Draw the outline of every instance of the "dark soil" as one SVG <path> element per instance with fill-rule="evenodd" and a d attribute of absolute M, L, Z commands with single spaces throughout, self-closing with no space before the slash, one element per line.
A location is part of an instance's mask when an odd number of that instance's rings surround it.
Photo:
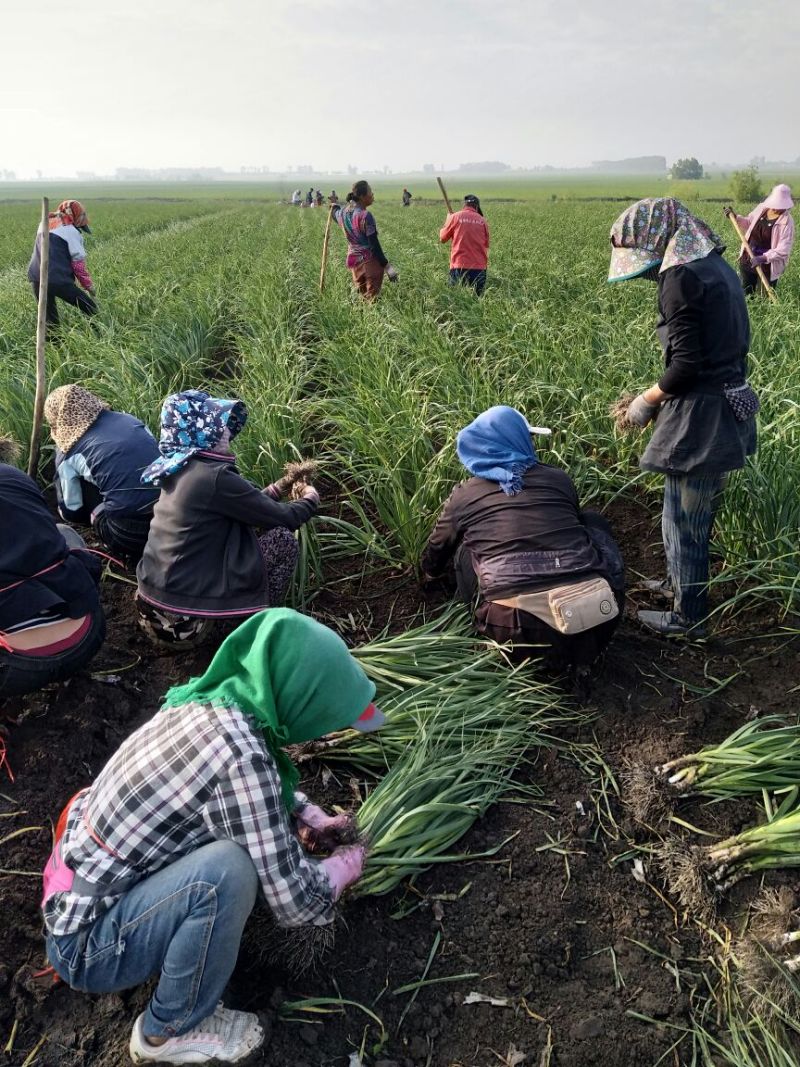
<path fill-rule="evenodd" d="M 388 897 L 346 901 L 335 950 L 316 972 L 294 980 L 264 946 L 265 919 L 255 917 L 242 947 L 228 1003 L 261 1012 L 270 1035 L 256 1063 L 286 1067 L 346 1066 L 365 1038 L 365 1064 L 408 1067 L 488 1067 L 499 1063 L 567 1067 L 651 1067 L 678 1036 L 667 1024 L 685 1025 L 710 946 L 658 896 L 658 874 L 648 869 L 652 888 L 633 880 L 630 850 L 633 840 L 647 841 L 617 800 L 610 779 L 605 782 L 616 823 L 598 820 L 603 810 L 599 779 L 589 777 L 567 749 L 540 751 L 532 775 L 544 794 L 539 805 L 499 805 L 471 830 L 463 845 L 475 853 L 517 834 L 494 858 L 436 868 Z M 126 1062 L 130 1028 L 148 990 L 91 998 L 34 975 L 46 966 L 39 919 L 40 871 L 49 849 L 50 823 L 73 792 L 90 781 L 124 738 L 156 711 L 166 687 L 202 669 L 214 647 L 178 656 L 156 653 L 136 629 L 131 610 L 133 587 L 107 578 L 103 594 L 109 621 L 109 639 L 87 673 L 17 703 L 0 703 L 15 780 L 0 779 L 0 838 L 16 829 L 35 827 L 0 846 L 0 865 L 7 873 L 0 876 L 0 1050 L 16 1028 L 10 1052 L 0 1053 L 0 1063 L 19 1064 L 45 1038 L 33 1062 L 40 1067 L 115 1067 Z M 598 712 L 592 725 L 568 728 L 570 742 L 595 740 L 615 775 L 627 757 L 655 760 L 724 736 L 750 712 L 788 712 L 800 662 L 800 645 L 787 643 L 765 619 L 765 634 L 730 627 L 704 644 L 669 643 L 646 635 L 626 617 L 584 705 Z M 314 610 L 358 641 L 386 626 L 407 626 L 422 602 L 413 577 L 388 573 L 375 580 L 332 585 L 314 601 Z M 630 567 L 630 577 L 659 574 L 661 557 L 657 525 L 642 502 L 617 501 L 609 510 Z M 310 996 L 344 997 L 379 1015 L 388 1035 L 378 1050 L 378 1026 L 357 1006 L 336 1014 L 280 1013 L 281 1003 Z M 749 813 L 722 805 L 712 812 L 689 808 L 688 817 L 705 825 L 735 825 Z M 422 977 L 437 936 L 439 940 L 427 979 L 472 975 L 421 987 L 415 1001 L 393 991 Z M 471 992 L 498 999 L 499 1003 L 464 1003 Z M 326 795 L 314 774 L 306 787 L 319 800 Z M 735 680 L 709 698 L 707 693 L 732 674 Z M 631 592 L 628 612 L 647 598 Z M 664 1063 L 680 1064 L 681 1056 L 670 1052 Z"/>

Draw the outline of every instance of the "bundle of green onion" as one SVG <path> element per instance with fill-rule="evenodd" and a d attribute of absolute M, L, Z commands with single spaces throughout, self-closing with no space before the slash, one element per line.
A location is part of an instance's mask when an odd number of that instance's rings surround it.
<path fill-rule="evenodd" d="M 718 745 L 710 746 L 666 763 L 656 769 L 656 774 L 678 793 L 702 794 L 716 800 L 756 793 L 781 791 L 800 783 L 800 725 L 787 726 L 779 716 L 770 716 L 744 724 Z"/>

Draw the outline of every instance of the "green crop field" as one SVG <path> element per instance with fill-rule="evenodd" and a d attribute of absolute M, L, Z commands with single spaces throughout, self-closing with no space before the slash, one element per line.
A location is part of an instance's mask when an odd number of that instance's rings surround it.
<path fill-rule="evenodd" d="M 415 584 L 421 551 L 443 501 L 463 475 L 454 448 L 456 431 L 493 403 L 511 404 L 554 434 L 536 442 L 542 457 L 569 470 L 584 505 L 607 506 L 624 497 L 657 512 L 662 481 L 639 470 L 640 440 L 615 435 L 607 409 L 622 392 L 643 390 L 658 378 L 663 360 L 655 333 L 656 287 L 645 280 L 608 286 L 609 228 L 628 197 L 674 193 L 727 239 L 731 236 L 722 208 L 728 183 L 721 179 L 675 186 L 646 179 L 563 181 L 554 178 L 537 182 L 467 182 L 450 192 L 481 194 L 491 231 L 489 279 L 484 298 L 447 287 L 448 249 L 437 242 L 445 212 L 432 183 L 410 188 L 418 199 L 409 210 L 400 207 L 397 182 L 378 184 L 374 209 L 384 250 L 401 275 L 372 306 L 354 297 L 340 232 L 333 232 L 325 290 L 318 289 L 326 211 L 293 208 L 284 201 L 293 183 L 258 186 L 79 186 L 47 189 L 53 203 L 66 194 L 83 198 L 93 227 L 86 247 L 100 310 L 94 325 L 68 307 L 47 353 L 49 387 L 79 381 L 116 408 L 137 414 L 157 432 L 161 401 L 170 391 L 199 387 L 246 400 L 251 419 L 235 445 L 241 471 L 261 485 L 276 479 L 287 459 L 314 455 L 321 465 L 321 515 L 300 533 L 301 555 L 291 602 L 342 628 L 356 634 L 370 608 L 354 622 L 352 602 L 337 604 L 336 589 L 363 576 Z M 514 778 L 537 746 L 589 772 L 587 807 L 597 813 L 593 842 L 612 841 L 598 862 L 605 867 L 651 852 L 613 822 L 618 785 L 596 740 L 562 741 L 570 727 L 591 717 L 534 672 L 508 672 L 496 651 L 469 634 L 462 611 L 447 609 L 442 626 L 415 618 L 411 634 L 358 631 L 370 640 L 354 651 L 372 677 L 391 720 L 385 734 L 334 740 L 327 760 L 369 778 L 362 815 L 374 837 L 362 893 L 382 895 L 436 861 L 462 859 L 454 845 L 496 799 L 539 800 L 537 777 Z M 715 531 L 720 558 L 713 577 L 714 627 L 748 643 L 762 639 L 764 626 L 789 642 L 800 626 L 800 275 L 795 259 L 779 284 L 779 304 L 751 300 L 751 380 L 761 399 L 759 452 L 745 470 L 732 475 Z M 26 275 L 42 187 L 3 185 L 0 218 L 0 433 L 11 433 L 28 449 L 35 388 L 35 303 Z M 760 1063 L 758 1048 L 770 1048 L 771 1063 L 791 1064 L 770 1031 L 755 1035 L 748 1007 L 729 992 L 713 1005 L 705 989 L 701 1014 L 661 1042 L 662 1062 L 674 1062 L 664 1042 L 691 1040 L 697 1065 Z M 749 659 L 719 678 L 702 658 L 689 696 L 715 694 L 748 670 Z M 553 852 L 570 885 L 570 857 L 587 856 L 550 837 L 535 852 Z M 641 667 L 642 687 L 679 681 L 653 658 Z M 721 1043 L 712 1014 L 725 1011 L 730 1044 Z M 590 956 L 611 952 L 616 993 L 623 991 L 614 949 L 600 945 Z M 49 475 L 50 444 L 44 441 L 39 482 Z M 389 1038 L 381 1023 L 375 1047 L 380 1053 Z M 742 638 L 741 616 L 752 610 L 753 623 Z M 311 1013 L 327 1000 L 293 1004 Z"/>

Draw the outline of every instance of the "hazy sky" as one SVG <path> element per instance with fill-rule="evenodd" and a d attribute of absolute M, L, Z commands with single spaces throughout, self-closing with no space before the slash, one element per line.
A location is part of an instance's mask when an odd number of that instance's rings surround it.
<path fill-rule="evenodd" d="M 77 5 L 58 0 L 6 0 L 0 66 L 0 166 L 21 173 L 109 172 L 118 166 L 266 165 L 275 170 L 302 163 L 342 170 L 349 162 L 363 168 L 417 169 L 426 161 L 453 167 L 464 161 L 500 159 L 517 166 L 587 164 L 595 159 L 647 154 L 694 155 L 706 162 L 743 161 L 757 155 L 791 160 L 800 155 L 800 3 L 795 0 L 373 0 L 85 0 Z"/>

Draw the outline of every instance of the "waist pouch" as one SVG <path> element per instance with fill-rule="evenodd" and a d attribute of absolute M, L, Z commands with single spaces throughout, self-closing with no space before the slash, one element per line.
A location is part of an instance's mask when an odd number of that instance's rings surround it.
<path fill-rule="evenodd" d="M 604 578 L 597 577 L 580 582 L 532 593 L 522 594 L 508 598 L 497 599 L 492 602 L 529 613 L 565 635 L 579 634 L 618 617 L 619 610 L 616 600 L 609 584 Z"/>
<path fill-rule="evenodd" d="M 723 385 L 723 392 L 730 406 L 737 421 L 744 422 L 753 417 L 760 409 L 760 400 L 748 381 L 735 385 Z"/>
<path fill-rule="evenodd" d="M 522 587 L 548 579 L 558 581 L 562 577 L 579 575 L 583 572 L 596 571 L 600 562 L 592 545 L 588 542 L 585 547 L 560 551 L 540 550 L 511 553 L 478 561 L 476 569 L 481 592 L 486 598 L 493 599 L 490 592 Z"/>

